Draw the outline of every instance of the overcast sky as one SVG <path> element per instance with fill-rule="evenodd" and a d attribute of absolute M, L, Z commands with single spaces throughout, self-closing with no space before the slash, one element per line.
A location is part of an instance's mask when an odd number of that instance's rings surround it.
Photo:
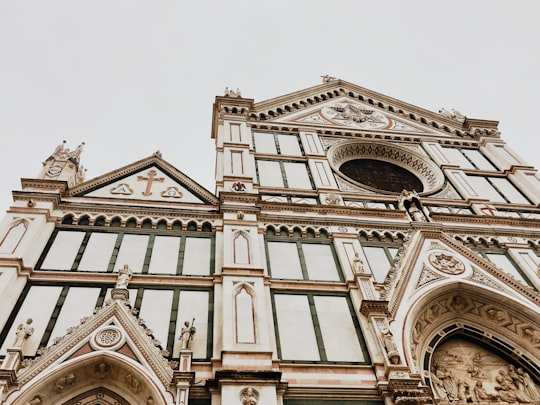
<path fill-rule="evenodd" d="M 0 212 L 11 204 L 11 190 L 20 188 L 20 177 L 36 177 L 43 162 L 64 138 L 72 150 L 82 141 L 87 142 L 81 160 L 87 171 L 87 180 L 160 151 L 166 160 L 213 192 L 214 146 L 210 136 L 212 102 L 227 86 L 241 89 L 243 96 L 261 101 L 318 84 L 325 73 L 433 111 L 455 108 L 469 117 L 499 120 L 503 138 L 532 165 L 539 166 L 538 108 L 540 60 L 540 1 L 459 1 L 379 1 L 253 1 L 107 0 L 0 0 L 0 131 L 1 147 Z"/>

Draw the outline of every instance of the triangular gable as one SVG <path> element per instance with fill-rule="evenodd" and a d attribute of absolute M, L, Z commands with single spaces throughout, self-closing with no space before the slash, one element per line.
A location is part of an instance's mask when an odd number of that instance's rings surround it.
<path fill-rule="evenodd" d="M 530 288 L 522 284 L 511 276 L 499 269 L 492 263 L 481 257 L 469 248 L 441 232 L 436 234 L 417 231 L 401 249 L 391 270 L 385 282 L 385 298 L 389 300 L 389 308 L 392 313 L 406 300 L 410 300 L 413 296 L 425 294 L 426 289 L 432 291 L 437 286 L 445 288 L 452 284 L 462 283 L 488 289 L 528 304 L 532 301 L 536 304 L 540 304 L 540 296 Z"/>
<path fill-rule="evenodd" d="M 86 182 L 70 190 L 67 195 L 81 197 L 92 197 L 106 199 L 118 199 L 163 202 L 170 202 L 194 204 L 217 204 L 218 200 L 215 196 L 193 180 L 163 160 L 159 154 L 154 155 Z"/>
<path fill-rule="evenodd" d="M 413 124 L 397 117 L 396 115 L 381 111 L 377 108 L 369 104 L 363 103 L 346 96 L 344 96 L 327 101 L 322 102 L 317 105 L 295 113 L 282 117 L 276 118 L 273 122 L 301 124 L 308 124 L 314 126 L 324 126 L 339 127 L 357 130 L 366 130 L 381 131 L 402 132 L 423 134 L 440 135 L 440 133 L 423 128 L 419 125 Z"/>
<path fill-rule="evenodd" d="M 342 80 L 325 80 L 322 84 L 253 104 L 253 100 L 243 99 L 219 98 L 216 106 L 219 110 L 228 111 L 232 100 L 243 100 L 242 108 L 249 107 L 250 120 L 263 123 L 287 123 L 304 124 L 309 127 L 333 127 L 338 126 L 351 129 L 366 130 L 373 124 L 373 130 L 427 134 L 433 134 L 439 136 L 476 139 L 482 136 L 499 137 L 498 121 L 471 119 L 453 110 L 451 112 L 443 108 L 438 112 L 430 111 Z M 366 119 L 360 114 L 361 110 L 372 111 Z"/>

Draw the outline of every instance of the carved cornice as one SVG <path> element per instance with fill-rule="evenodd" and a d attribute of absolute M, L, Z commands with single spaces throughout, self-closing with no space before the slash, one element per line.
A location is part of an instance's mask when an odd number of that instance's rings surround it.
<path fill-rule="evenodd" d="M 68 183 L 65 181 L 39 179 L 21 178 L 21 184 L 23 189 L 29 188 L 32 189 L 42 190 L 47 192 L 63 194 L 68 190 Z"/>
<path fill-rule="evenodd" d="M 360 311 L 364 316 L 369 317 L 377 315 L 388 315 L 388 301 L 382 300 L 362 300 Z"/>

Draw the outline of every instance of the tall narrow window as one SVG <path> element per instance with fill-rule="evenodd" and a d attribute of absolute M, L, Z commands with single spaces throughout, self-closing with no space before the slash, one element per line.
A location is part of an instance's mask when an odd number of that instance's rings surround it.
<path fill-rule="evenodd" d="M 246 289 L 246 287 L 242 287 L 235 297 L 235 307 L 236 311 L 235 315 L 236 325 L 236 339 L 237 343 L 255 343 L 255 318 L 254 313 L 253 298 L 250 293 Z"/>

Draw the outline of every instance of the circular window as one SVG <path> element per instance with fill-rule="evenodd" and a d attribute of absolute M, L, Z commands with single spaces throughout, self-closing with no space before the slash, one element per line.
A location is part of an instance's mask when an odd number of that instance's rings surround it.
<path fill-rule="evenodd" d="M 398 194 L 404 190 L 415 191 L 420 194 L 426 194 L 434 192 L 441 188 L 444 182 L 444 176 L 438 167 L 424 156 L 410 149 L 383 142 L 357 141 L 336 144 L 329 149 L 328 156 L 330 164 L 339 175 L 352 183 L 371 190 L 383 193 Z"/>

